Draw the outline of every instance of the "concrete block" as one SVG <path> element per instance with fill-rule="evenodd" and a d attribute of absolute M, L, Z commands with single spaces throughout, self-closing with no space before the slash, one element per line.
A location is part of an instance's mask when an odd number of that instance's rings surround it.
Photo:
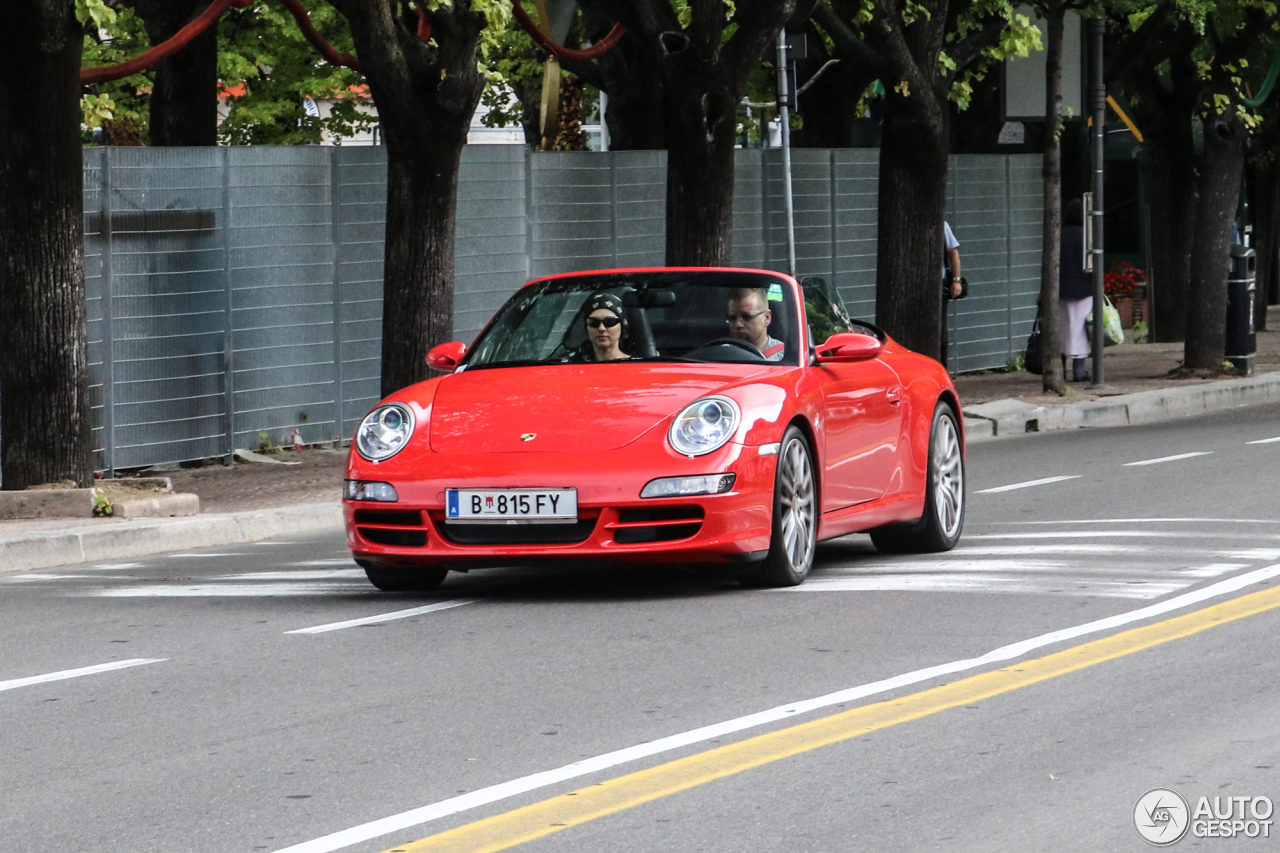
<path fill-rule="evenodd" d="M 966 444 L 978 443 L 995 438 L 994 425 L 992 421 L 976 417 L 971 418 L 967 417 L 964 420 L 964 432 Z"/>
<path fill-rule="evenodd" d="M 176 494 L 164 494 L 151 497 L 140 497 L 121 500 L 114 503 L 114 514 L 122 518 L 196 516 L 199 512 L 199 499 L 197 495 L 188 493 L 178 493 Z"/>
<path fill-rule="evenodd" d="M 0 518 L 10 519 L 56 517 L 92 517 L 94 503 L 92 489 L 30 489 L 22 491 L 0 491 Z"/>

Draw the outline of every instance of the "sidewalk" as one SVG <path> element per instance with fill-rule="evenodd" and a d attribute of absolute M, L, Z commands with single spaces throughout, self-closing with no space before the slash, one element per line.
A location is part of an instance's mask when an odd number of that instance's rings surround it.
<path fill-rule="evenodd" d="M 176 550 L 231 545 L 268 537 L 325 532 L 340 535 L 343 527 L 340 497 L 346 449 L 311 448 L 280 453 L 278 459 L 292 464 L 210 462 L 200 467 L 167 467 L 142 473 L 170 477 L 175 491 L 193 493 L 200 497 L 201 514 L 186 518 L 136 519 L 113 518 L 0 520 L 0 574 L 82 563 L 117 561 Z M 1075 387 L 1064 397 L 1042 395 L 1040 376 L 990 371 L 956 377 L 964 410 L 968 442 L 976 443 L 1032 431 L 1158 422 L 1243 405 L 1280 401 L 1280 330 L 1258 333 L 1257 374 L 1252 377 L 1177 380 L 1166 375 L 1181 362 L 1181 344 L 1126 344 L 1106 349 L 1105 377 L 1110 387 L 1101 393 Z M 1268 320 L 1273 330 L 1280 326 L 1280 308 L 1272 306 Z"/>

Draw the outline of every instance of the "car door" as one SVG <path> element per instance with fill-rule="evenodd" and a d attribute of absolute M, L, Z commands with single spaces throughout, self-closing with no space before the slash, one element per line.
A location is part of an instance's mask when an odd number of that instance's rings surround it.
<path fill-rule="evenodd" d="M 810 368 L 819 376 L 823 391 L 826 465 L 822 493 L 822 511 L 827 512 L 877 499 L 884 494 L 896 469 L 902 418 L 902 388 L 896 373 L 880 358 L 857 362 L 816 365 Z M 811 277 L 801 281 L 810 338 L 819 344 L 834 333 L 869 330 L 851 319 L 837 290 L 821 278 Z"/>
<path fill-rule="evenodd" d="M 810 368 L 821 373 L 825 416 L 825 476 L 822 491 L 822 511 L 828 512 L 879 498 L 884 494 L 897 467 L 902 418 L 902 389 L 896 373 L 879 358 L 860 362 L 819 365 Z"/>

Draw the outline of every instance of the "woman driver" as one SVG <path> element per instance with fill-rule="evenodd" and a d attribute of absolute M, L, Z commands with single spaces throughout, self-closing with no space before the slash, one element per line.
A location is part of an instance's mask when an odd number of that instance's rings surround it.
<path fill-rule="evenodd" d="M 583 360 L 598 362 L 625 359 L 631 357 L 620 349 L 620 345 L 628 329 L 623 304 L 617 296 L 603 292 L 597 292 L 588 299 L 588 313 L 585 320 L 590 352 L 583 352 Z"/>

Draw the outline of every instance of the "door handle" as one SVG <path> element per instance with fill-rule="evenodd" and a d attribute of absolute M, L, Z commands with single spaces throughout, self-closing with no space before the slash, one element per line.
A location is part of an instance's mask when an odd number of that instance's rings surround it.
<path fill-rule="evenodd" d="M 890 406 L 898 406 L 901 402 L 902 390 L 900 386 L 893 386 L 886 391 L 886 398 Z"/>

